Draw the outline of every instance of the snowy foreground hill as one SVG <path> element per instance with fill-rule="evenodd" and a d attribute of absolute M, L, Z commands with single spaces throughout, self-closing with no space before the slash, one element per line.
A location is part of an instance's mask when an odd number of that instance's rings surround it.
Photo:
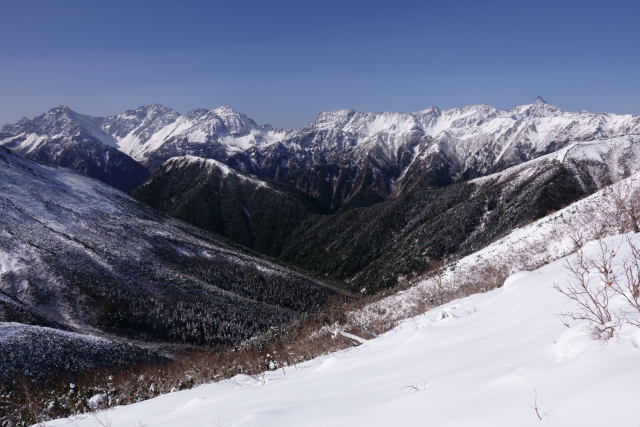
<path fill-rule="evenodd" d="M 403 322 L 395 329 L 358 347 L 321 357 L 285 370 L 268 372 L 258 377 L 239 376 L 228 380 L 166 395 L 147 401 L 102 412 L 49 422 L 48 426 L 262 426 L 381 426 L 398 425 L 461 426 L 525 426 L 532 425 L 577 426 L 639 426 L 640 420 L 637 405 L 640 394 L 640 330 L 627 326 L 606 343 L 592 338 L 581 323 L 564 326 L 557 314 L 573 310 L 572 302 L 554 289 L 554 283 L 562 285 L 571 279 L 565 263 L 577 255 L 569 255 L 530 272 L 519 272 L 509 277 L 501 288 L 454 301 Z M 604 239 L 609 248 L 617 248 L 614 267 L 620 274 L 621 262 L 630 252 L 629 242 L 640 246 L 640 235 L 629 234 Z M 595 257 L 600 249 L 595 241 L 584 247 L 585 255 Z"/>

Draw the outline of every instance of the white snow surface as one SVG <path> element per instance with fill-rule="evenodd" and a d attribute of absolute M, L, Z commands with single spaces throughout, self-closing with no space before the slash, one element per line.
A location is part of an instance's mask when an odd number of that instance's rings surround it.
<path fill-rule="evenodd" d="M 8 272 L 15 271 L 19 270 L 21 268 L 21 264 L 19 260 L 10 254 L 0 249 L 0 275 Z"/>
<path fill-rule="evenodd" d="M 553 288 L 554 283 L 564 283 L 570 278 L 562 258 L 534 271 L 517 273 L 509 277 L 502 288 L 457 300 L 406 321 L 391 331 L 358 347 L 317 358 L 294 368 L 269 372 L 259 380 L 245 376 L 161 396 L 151 400 L 98 413 L 50 422 L 49 426 L 223 426 L 227 427 L 340 426 L 509 426 L 638 426 L 640 422 L 637 404 L 640 393 L 640 331 L 628 327 L 606 344 L 591 337 L 579 323 L 567 329 L 556 314 L 572 309 L 571 302 Z M 618 249 L 618 260 L 630 251 L 625 238 L 640 245 L 640 234 L 607 238 L 605 243 Z M 586 253 L 595 256 L 598 246 L 593 242 L 586 246 Z M 534 406 L 543 419 L 538 419 Z"/>

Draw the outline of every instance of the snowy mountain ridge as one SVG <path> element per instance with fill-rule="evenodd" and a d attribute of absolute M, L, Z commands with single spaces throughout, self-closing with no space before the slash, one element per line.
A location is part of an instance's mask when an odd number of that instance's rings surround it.
<path fill-rule="evenodd" d="M 136 188 L 161 164 L 174 157 L 193 156 L 217 160 L 236 170 L 259 179 L 280 181 L 296 191 L 316 200 L 324 210 L 332 212 L 345 208 L 368 206 L 395 196 L 415 186 L 443 186 L 497 172 L 559 150 L 575 142 L 625 138 L 640 134 L 640 116 L 567 112 L 538 98 L 534 103 L 503 110 L 487 105 L 474 105 L 442 110 L 435 106 L 413 113 L 377 112 L 358 112 L 346 109 L 320 113 L 315 119 L 300 129 L 275 129 L 268 125 L 260 125 L 246 115 L 226 106 L 210 109 L 197 109 L 183 114 L 156 103 L 107 117 L 92 117 L 76 113 L 64 105 L 30 120 L 25 119 L 0 129 L 0 143 L 27 157 L 49 165 L 67 167 L 126 191 Z"/>
<path fill-rule="evenodd" d="M 175 168 L 178 169 L 190 165 L 204 165 L 211 171 L 219 171 L 224 178 L 231 175 L 245 182 L 251 183 L 257 187 L 267 188 L 273 191 L 278 191 L 267 184 L 266 182 L 241 173 L 231 168 L 225 164 L 214 159 L 207 159 L 189 155 L 171 158 L 163 165 L 168 173 Z"/>
<path fill-rule="evenodd" d="M 413 113 L 395 113 L 387 112 L 375 113 L 357 112 L 353 110 L 340 110 L 322 113 L 303 129 L 319 131 L 338 130 L 356 136 L 357 146 L 388 142 L 392 151 L 398 148 L 397 144 L 416 132 L 432 137 L 436 143 L 444 144 L 462 159 L 470 158 L 492 140 L 499 147 L 497 160 L 506 155 L 514 143 L 526 144 L 537 153 L 549 152 L 552 143 L 604 138 L 640 133 L 640 117 L 605 113 L 597 114 L 585 112 L 568 112 L 547 103 L 540 97 L 532 104 L 522 105 L 510 110 L 501 110 L 489 105 L 481 104 L 443 110 L 433 107 Z M 383 135 L 395 134 L 396 140 L 379 139 Z"/>
<path fill-rule="evenodd" d="M 442 110 L 435 106 L 413 113 L 380 112 L 376 113 L 339 110 L 320 113 L 315 119 L 301 129 L 277 130 L 267 126 L 261 126 L 247 116 L 227 106 L 207 110 L 197 109 L 184 114 L 158 104 L 147 105 L 112 116 L 94 117 L 78 114 L 66 106 L 59 106 L 31 120 L 25 119 L 2 128 L 2 142 L 21 152 L 33 151 L 33 146 L 43 141 L 43 136 L 73 138 L 81 130 L 105 144 L 117 147 L 122 152 L 144 163 L 147 158 L 163 146 L 187 141 L 196 144 L 219 144 L 227 154 L 261 147 L 275 142 L 319 150 L 324 156 L 352 148 L 367 152 L 378 146 L 390 157 L 395 157 L 399 148 L 417 135 L 434 139 L 430 145 L 454 154 L 462 163 L 471 163 L 480 155 L 490 156 L 489 163 L 516 161 L 518 145 L 527 154 L 546 153 L 567 142 L 614 137 L 640 133 L 640 118 L 636 116 L 604 113 L 568 112 L 546 103 L 540 96 L 533 104 L 522 105 L 510 110 L 501 110 L 489 105 L 473 105 Z M 310 132 L 324 134 L 302 145 L 298 140 L 300 136 Z M 338 132 L 348 136 L 346 144 L 335 143 Z M 21 143 L 16 146 L 17 138 Z"/>
<path fill-rule="evenodd" d="M 245 149 L 255 145 L 260 145 L 268 139 L 283 132 L 269 129 L 259 126 L 251 119 L 227 106 L 222 106 L 211 110 L 197 109 L 182 115 L 167 107 L 157 104 L 151 104 L 119 114 L 105 117 L 93 117 L 77 113 L 65 105 L 56 107 L 31 120 L 23 119 L 12 125 L 7 125 L 2 128 L 3 133 L 13 134 L 11 141 L 20 138 L 35 138 L 60 136 L 68 138 L 77 137 L 80 131 L 84 131 L 104 144 L 117 147 L 122 152 L 138 160 L 144 159 L 144 153 L 156 149 L 164 143 L 174 138 L 185 138 L 191 142 L 200 143 L 210 142 L 217 138 L 227 137 L 226 142 L 230 149 Z M 27 148 L 24 143 L 19 149 L 30 151 L 31 147 Z"/>

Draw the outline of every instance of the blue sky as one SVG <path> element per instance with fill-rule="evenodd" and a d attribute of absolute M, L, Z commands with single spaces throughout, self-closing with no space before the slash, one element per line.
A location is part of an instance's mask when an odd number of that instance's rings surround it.
<path fill-rule="evenodd" d="M 567 109 L 640 114 L 640 2 L 634 1 L 375 1 L 147 1 L 57 1 L 3 0 L 0 4 L 0 123 L 12 122 L 24 116 L 31 117 L 59 104 L 67 104 L 77 111 L 97 115 L 115 113 L 144 104 L 159 102 L 183 112 L 198 107 L 212 108 L 224 104 L 245 112 L 259 122 L 285 127 L 300 126 L 325 109 L 351 108 L 367 111 L 415 111 L 431 105 L 450 107 L 482 102 L 505 108 L 532 102 L 540 94 L 551 103 Z"/>

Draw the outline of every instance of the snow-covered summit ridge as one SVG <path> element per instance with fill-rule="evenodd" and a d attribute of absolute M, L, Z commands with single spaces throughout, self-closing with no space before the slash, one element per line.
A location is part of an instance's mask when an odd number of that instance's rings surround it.
<path fill-rule="evenodd" d="M 302 141 L 306 149 L 329 158 L 345 152 L 352 152 L 360 159 L 366 156 L 373 156 L 379 164 L 390 164 L 400 169 L 397 179 L 404 176 L 408 166 L 406 160 L 408 152 L 413 164 L 417 159 L 421 167 L 442 163 L 448 164 L 454 180 L 462 176 L 480 176 L 503 169 L 561 149 L 572 143 L 582 141 L 595 141 L 640 134 L 640 116 L 603 113 L 570 112 L 549 104 L 543 98 L 539 97 L 532 103 L 505 110 L 484 104 L 464 106 L 459 108 L 443 109 L 434 106 L 413 113 L 383 112 L 374 113 L 349 110 L 338 110 L 319 114 L 317 118 L 302 129 L 294 132 L 293 141 Z"/>
<path fill-rule="evenodd" d="M 150 105 L 118 115 L 104 118 L 105 129 L 116 136 L 119 149 L 139 161 L 143 161 L 152 153 L 160 149 L 165 144 L 178 144 L 186 142 L 200 144 L 221 144 L 229 152 L 248 149 L 271 141 L 282 132 L 259 125 L 246 115 L 228 106 L 223 106 L 209 110 L 205 109 L 194 109 L 184 115 L 160 105 Z"/>
<path fill-rule="evenodd" d="M 323 161 L 349 153 L 355 154 L 357 160 L 372 154 L 384 162 L 391 162 L 403 169 L 408 165 L 400 157 L 410 151 L 415 159 L 424 159 L 441 152 L 462 173 L 471 169 L 471 176 L 486 174 L 560 149 L 571 142 L 596 140 L 640 134 L 640 117 L 627 114 L 572 112 L 559 109 L 539 97 L 532 103 L 505 110 L 484 104 L 445 109 L 433 106 L 413 113 L 387 112 L 360 112 L 350 109 L 323 112 L 302 128 L 286 130 L 258 124 L 248 116 L 226 105 L 212 109 L 196 109 L 183 114 L 159 104 L 151 104 L 108 117 L 92 117 L 76 113 L 67 106 L 59 106 L 31 120 L 24 119 L 0 129 L 0 144 L 9 144 L 12 149 L 24 154 L 45 143 L 62 143 L 69 139 L 92 138 L 113 147 L 152 168 L 171 157 L 193 154 L 225 161 L 235 154 L 259 150 L 266 153 L 276 143 L 288 148 L 290 153 Z"/>
<path fill-rule="evenodd" d="M 593 121 L 600 125 L 609 125 L 605 130 L 612 130 L 619 127 L 621 132 L 626 132 L 634 128 L 638 130 L 638 116 L 605 113 L 569 112 L 548 103 L 539 95 L 533 103 L 518 106 L 512 109 L 503 110 L 487 104 L 478 104 L 446 109 L 441 109 L 435 105 L 413 113 L 391 112 L 360 112 L 350 109 L 346 109 L 322 112 L 305 127 L 320 130 L 323 129 L 341 129 L 371 135 L 381 131 L 406 131 L 419 130 L 428 135 L 433 136 L 450 129 L 469 128 L 481 128 L 490 123 L 489 131 L 493 128 L 502 128 L 509 124 L 520 120 L 536 118 L 545 121 L 556 119 L 561 119 L 570 121 L 580 119 L 575 125 L 583 124 Z M 398 124 L 404 124 L 403 128 Z"/>
<path fill-rule="evenodd" d="M 221 162 L 214 159 L 207 159 L 190 155 L 186 155 L 186 156 L 174 157 L 166 161 L 162 166 L 165 172 L 171 172 L 173 169 L 188 168 L 193 165 L 198 165 L 206 167 L 210 172 L 217 171 L 220 173 L 223 178 L 232 176 L 240 180 L 254 184 L 257 187 L 268 188 L 274 191 L 278 191 L 269 186 L 266 182 L 244 174 L 233 169 Z"/>
<path fill-rule="evenodd" d="M 0 131 L 0 143 L 5 142 L 7 133 L 11 139 L 22 136 L 35 142 L 40 136 L 56 137 L 83 138 L 92 137 L 105 144 L 111 146 L 115 146 L 117 142 L 116 138 L 106 132 L 102 128 L 100 118 L 77 113 L 66 105 L 60 105 L 38 116 L 31 120 L 23 119 L 14 124 L 4 126 Z"/>
<path fill-rule="evenodd" d="M 347 109 L 323 112 L 302 129 L 295 131 L 293 135 L 314 134 L 308 146 L 319 151 L 345 150 L 345 145 L 336 143 L 339 135 L 353 141 L 346 148 L 354 147 L 368 153 L 377 147 L 382 148 L 388 158 L 395 159 L 401 147 L 411 147 L 415 154 L 424 157 L 434 152 L 442 152 L 455 163 L 465 167 L 475 167 L 482 173 L 490 172 L 496 165 L 503 163 L 511 165 L 557 150 L 572 141 L 584 141 L 640 134 L 640 117 L 628 114 L 624 115 L 607 113 L 569 112 L 547 103 L 542 97 L 538 97 L 533 103 L 519 106 L 509 110 L 503 110 L 487 104 L 470 105 L 458 108 L 442 109 L 434 106 L 412 113 L 388 112 L 359 112 Z M 424 144 L 416 146 L 416 141 L 423 141 Z"/>
<path fill-rule="evenodd" d="M 0 144 L 6 144 L 19 138 L 23 140 L 19 152 L 25 153 L 33 150 L 32 145 L 47 139 L 63 143 L 67 140 L 73 140 L 83 136 L 90 136 L 105 144 L 116 147 L 121 151 L 137 160 L 144 160 L 149 152 L 157 150 L 168 141 L 187 141 L 195 143 L 220 143 L 231 151 L 243 150 L 266 143 L 272 142 L 285 132 L 256 124 L 252 119 L 228 106 L 223 106 L 209 110 L 197 109 L 184 114 L 159 104 L 150 104 L 118 114 L 104 117 L 93 117 L 77 113 L 67 106 L 58 106 L 32 119 L 23 119 L 14 124 L 4 126 L 0 131 Z"/>

